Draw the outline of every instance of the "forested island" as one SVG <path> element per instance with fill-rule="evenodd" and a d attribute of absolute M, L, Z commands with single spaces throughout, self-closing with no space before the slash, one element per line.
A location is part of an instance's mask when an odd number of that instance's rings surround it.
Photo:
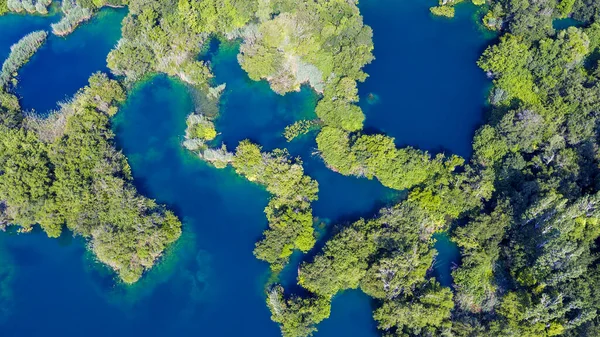
<path fill-rule="evenodd" d="M 290 0 L 132 0 L 121 2 L 66 0 L 61 4 L 65 23 L 52 27 L 56 35 L 69 32 L 104 5 L 129 7 L 122 28 L 122 38 L 106 60 L 113 75 L 93 74 L 87 86 L 48 117 L 24 112 L 12 91 L 18 70 L 44 42 L 47 32 L 30 33 L 14 46 L 0 73 L 0 194 L 3 228 L 14 224 L 27 231 L 37 224 L 51 237 L 58 237 L 66 229 L 85 238 L 97 259 L 112 268 L 125 283 L 134 283 L 159 261 L 166 248 L 180 237 L 182 224 L 173 212 L 136 192 L 126 157 L 116 148 L 110 122 L 132 86 L 160 72 L 181 79 L 208 104 L 217 105 L 224 87 L 214 84 L 211 64 L 198 57 L 213 39 L 241 43 L 238 62 L 252 80 L 266 80 L 274 92 L 283 95 L 309 85 L 319 96 L 315 120 L 300 120 L 281 131 L 289 142 L 301 137 L 316 137 L 317 153 L 328 168 L 342 175 L 375 179 L 388 188 L 407 193 L 398 204 L 380 209 L 378 216 L 334 225 L 326 242 L 317 248 L 316 224 L 311 205 L 318 197 L 319 183 L 304 172 L 302 158 L 293 158 L 285 148 L 265 152 L 260 145 L 244 139 L 232 152 L 214 140 L 219 132 L 212 117 L 199 109 L 187 117 L 187 131 L 182 145 L 219 170 L 231 166 L 238 175 L 265 188 L 272 197 L 264 210 L 269 226 L 253 251 L 256 257 L 269 263 L 273 276 L 265 287 L 265 301 L 285 337 L 309 337 L 330 314 L 332 298 L 347 289 L 359 289 L 374 300 L 374 318 L 383 336 L 600 336 L 600 268 L 597 245 L 600 239 L 600 155 L 599 142 L 600 76 L 600 2 L 591 0 L 532 1 L 514 0 L 472 1 L 481 8 L 481 27 L 498 32 L 499 38 L 481 54 L 478 65 L 492 81 L 485 124 L 474 133 L 472 159 L 444 153 L 432 154 L 414 147 L 397 147 L 393 137 L 364 130 L 365 115 L 360 107 L 357 85 L 368 77 L 363 68 L 373 60 L 373 31 L 363 21 L 357 2 L 345 0 L 294 1 Z M 442 286 L 430 272 L 437 255 L 434 234 L 445 233 L 461 248 L 461 262 L 452 272 L 453 286 Z M 311 252 L 315 255 L 299 266 L 297 282 L 302 291 L 290 292 L 277 282 L 277 274 L 285 268 L 294 252 Z M 432 14 L 450 17 L 462 9 L 446 1 L 431 9 Z M 555 30 L 554 19 L 574 19 L 578 26 Z M 0 15 L 16 8 L 14 1 L 0 0 Z"/>

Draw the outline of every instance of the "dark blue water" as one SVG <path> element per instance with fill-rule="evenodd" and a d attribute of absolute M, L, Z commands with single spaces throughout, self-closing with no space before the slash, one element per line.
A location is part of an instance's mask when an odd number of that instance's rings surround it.
<path fill-rule="evenodd" d="M 463 156 L 470 156 L 472 137 L 477 126 L 482 123 L 485 97 L 489 83 L 484 74 L 476 65 L 476 61 L 489 42 L 490 34 L 485 34 L 474 20 L 476 7 L 467 2 L 456 6 L 456 16 L 452 20 L 432 16 L 427 8 L 437 5 L 437 0 L 413 1 L 379 0 L 360 1 L 359 6 L 365 22 L 373 28 L 376 60 L 364 69 L 370 76 L 365 83 L 359 86 L 361 105 L 367 116 L 365 126 L 375 131 L 383 132 L 396 138 L 396 145 L 408 145 L 436 152 L 443 150 Z"/>
<path fill-rule="evenodd" d="M 0 17 L 0 59 L 2 63 L 7 58 L 10 53 L 10 46 L 19 41 L 24 36 L 31 32 L 39 30 L 49 30 L 51 23 L 58 20 L 58 16 L 48 17 L 13 14 L 6 14 Z"/>
<path fill-rule="evenodd" d="M 572 18 L 564 18 L 562 19 L 557 19 L 553 20 L 552 24 L 554 29 L 559 30 L 568 29 L 566 28 L 573 27 L 581 27 L 586 25 L 584 23 L 579 21 Z"/>
<path fill-rule="evenodd" d="M 307 87 L 303 87 L 301 91 L 282 96 L 273 92 L 266 81 L 255 82 L 250 79 L 237 62 L 238 44 L 222 44 L 211 60 L 216 78 L 216 83 L 228 85 L 221 98 L 220 114 L 216 121 L 216 126 L 221 135 L 214 141 L 214 145 L 226 144 L 229 150 L 233 150 L 241 140 L 249 139 L 263 147 L 267 151 L 277 148 L 287 148 L 293 157 L 300 157 L 304 163 L 305 172 L 319 182 L 319 200 L 314 203 L 314 215 L 331 220 L 355 219 L 361 216 L 371 216 L 383 205 L 398 198 L 398 193 L 381 185 L 379 182 L 342 176 L 328 169 L 319 157 L 315 155 L 317 146 L 313 136 L 304 136 L 290 143 L 286 141 L 282 134 L 286 126 L 300 119 L 313 119 L 317 117 L 314 111 L 318 98 L 316 94 Z"/>
<path fill-rule="evenodd" d="M 251 251 L 267 225 L 263 210 L 270 196 L 263 188 L 236 175 L 232 169 L 217 170 L 180 146 L 185 127 L 185 117 L 196 108 L 186 87 L 179 82 L 158 76 L 135 87 L 114 122 L 118 145 L 130 160 L 136 185 L 141 192 L 174 210 L 184 221 L 184 235 L 165 255 L 162 261 L 136 285 L 127 287 L 115 282 L 113 274 L 86 252 L 84 241 L 66 235 L 53 241 L 38 232 L 27 235 L 0 233 L 0 304 L 7 308 L 5 324 L 0 310 L 1 336 L 166 336 L 279 336 L 278 327 L 272 322 L 265 303 L 264 286 L 271 275 L 266 264 L 255 259 Z M 396 137 L 399 144 L 409 144 L 433 150 L 443 147 L 459 154 L 467 154 L 474 126 L 479 123 L 486 81 L 473 63 L 486 41 L 470 20 L 474 10 L 468 6 L 458 6 L 456 21 L 432 19 L 428 13 L 429 2 L 415 1 L 371 0 L 361 3 L 366 22 L 374 26 L 377 61 L 366 70 L 373 76 L 360 88 L 363 99 L 370 93 L 376 94 L 380 100 L 364 100 L 368 126 L 383 130 Z M 382 206 L 398 200 L 401 196 L 375 181 L 342 176 L 327 169 L 320 159 L 313 155 L 316 145 L 311 135 L 287 143 L 281 134 L 286 126 L 299 119 L 314 118 L 315 94 L 307 88 L 284 96 L 275 95 L 265 82 L 251 82 L 236 62 L 237 45 L 222 45 L 210 56 L 216 76 L 215 83 L 227 83 L 216 124 L 220 134 L 214 145 L 224 142 L 232 151 L 240 140 L 248 138 L 264 146 L 265 150 L 286 147 L 293 156 L 301 156 L 306 173 L 319 182 L 319 200 L 313 203 L 321 237 L 327 237 L 332 224 L 355 221 L 359 216 L 370 217 Z M 104 69 L 106 55 L 116 40 L 124 11 L 109 11 L 64 39 L 53 38 L 21 71 L 18 91 L 25 107 L 45 112 L 84 85 L 92 72 Z M 359 291 L 349 291 L 334 297 L 331 317 L 319 326 L 318 337 L 338 336 L 363 337 L 377 336 L 370 299 Z M 0 16 L 0 56 L 6 56 L 8 47 L 29 31 L 47 28 L 54 20 L 38 17 Z M 434 271 L 443 284 L 451 284 L 449 272 L 456 253 L 449 242 L 436 244 L 440 253 Z M 291 265 L 280 277 L 284 284 L 294 284 L 296 265 L 306 257 L 296 254 Z"/>
<path fill-rule="evenodd" d="M 453 285 L 451 272 L 456 268 L 460 261 L 461 256 L 459 247 L 453 242 L 450 239 L 447 234 L 441 233 L 433 235 L 436 241 L 434 246 L 438 253 L 433 264 L 433 274 L 442 286 L 451 286 Z"/>
<path fill-rule="evenodd" d="M 123 9 L 104 9 L 91 20 L 77 28 L 73 33 L 61 38 L 50 33 L 48 40 L 24 67 L 19 71 L 17 92 L 22 99 L 23 108 L 43 113 L 55 109 L 57 102 L 66 100 L 76 93 L 78 89 L 86 85 L 89 77 L 95 72 L 99 71 L 108 72 L 106 65 L 106 57 L 110 50 L 115 46 L 121 35 L 121 22 L 127 11 Z M 40 28 L 49 31 L 49 26 Z"/>

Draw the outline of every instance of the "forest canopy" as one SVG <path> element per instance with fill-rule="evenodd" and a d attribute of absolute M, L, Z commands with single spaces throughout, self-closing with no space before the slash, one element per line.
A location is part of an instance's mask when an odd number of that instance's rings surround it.
<path fill-rule="evenodd" d="M 359 289 L 374 300 L 374 318 L 384 336 L 595 336 L 600 334 L 600 302 L 596 295 L 600 282 L 598 246 L 600 235 L 599 133 L 600 89 L 600 3 L 592 0 L 491 0 L 484 4 L 482 25 L 499 33 L 498 40 L 483 52 L 477 63 L 492 81 L 486 123 L 475 132 L 472 159 L 442 153 L 433 154 L 411 147 L 398 148 L 392 136 L 367 132 L 363 127 L 365 116 L 359 105 L 357 84 L 368 77 L 362 68 L 373 61 L 373 31 L 363 23 L 356 0 L 291 1 L 227 0 L 129 0 L 120 41 L 106 61 L 120 83 L 100 74 L 93 75 L 89 85 L 47 119 L 21 115 L 18 99 L 3 89 L 0 93 L 0 199 L 4 204 L 3 224 L 16 224 L 26 229 L 38 224 L 53 238 L 66 228 L 84 237 L 99 260 L 112 267 L 125 282 L 135 282 L 181 234 L 181 223 L 171 211 L 136 193 L 126 159 L 114 146 L 109 120 L 127 94 L 123 88 L 158 72 L 177 77 L 196 89 L 209 93 L 213 84 L 210 63 L 197 57 L 213 38 L 239 41 L 238 62 L 252 80 L 266 80 L 273 91 L 283 95 L 308 84 L 319 96 L 314 120 L 296 123 L 285 129 L 288 140 L 316 129 L 317 153 L 327 166 L 340 174 L 379 180 L 384 186 L 405 192 L 406 198 L 379 211 L 377 216 L 331 226 L 332 236 L 317 246 L 311 203 L 318 198 L 318 183 L 305 174 L 300 158 L 292 158 L 284 148 L 265 152 L 259 144 L 243 140 L 232 153 L 212 143 L 220 130 L 200 111 L 188 116 L 185 145 L 218 168 L 231 165 L 238 174 L 263 186 L 272 196 L 265 211 L 269 226 L 254 251 L 256 257 L 269 263 L 273 272 L 281 271 L 294 251 L 306 253 L 318 247 L 298 268 L 298 293 L 289 293 L 279 284 L 266 285 L 266 302 L 284 337 L 304 337 L 315 333 L 317 324 L 329 316 L 333 297 L 347 289 Z M 443 286 L 430 273 L 436 255 L 434 234 L 443 232 L 461 248 L 461 262 L 453 271 L 453 287 Z M 70 1 L 63 12 L 77 23 L 79 16 L 109 3 L 101 1 Z M 430 10 L 435 14 L 451 17 L 461 8 L 446 0 Z M 552 21 L 568 17 L 579 21 L 578 27 L 556 30 Z M 31 56 L 29 51 L 16 59 L 24 62 Z M 0 14 L 8 7 L 0 0 Z"/>
<path fill-rule="evenodd" d="M 45 118 L 34 115 L 23 116 L 13 107 L 3 104 L 2 111 L 4 116 L 0 131 L 0 196 L 4 204 L 2 215 L 3 223 L 18 225 L 26 230 L 37 223 L 51 237 L 58 237 L 65 228 L 88 239 L 89 247 L 100 261 L 113 269 L 125 283 L 133 283 L 141 277 L 144 271 L 152 267 L 168 245 L 176 240 L 181 235 L 181 224 L 175 215 L 153 201 L 138 194 L 132 183 L 130 168 L 123 154 L 115 149 L 113 142 L 113 134 L 109 126 L 109 117 L 116 112 L 116 106 L 125 99 L 125 94 L 119 83 L 108 78 L 105 74 L 97 73 L 90 78 L 88 86 L 80 90 L 71 101 L 63 103 L 60 110 Z"/>

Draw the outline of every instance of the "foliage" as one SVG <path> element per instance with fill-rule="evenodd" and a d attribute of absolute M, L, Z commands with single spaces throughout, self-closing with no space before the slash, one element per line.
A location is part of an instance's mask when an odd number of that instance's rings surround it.
<path fill-rule="evenodd" d="M 351 175 L 364 176 L 370 179 L 376 177 L 384 185 L 391 188 L 402 190 L 418 185 L 437 176 L 447 176 L 453 171 L 455 167 L 462 164 L 462 159 L 454 156 L 446 159 L 443 155 L 439 155 L 432 159 L 427 152 L 420 151 L 409 147 L 397 149 L 393 138 L 379 134 L 373 135 L 361 135 L 352 138 L 342 130 L 329 127 L 324 127 L 316 139 L 322 157 L 329 167 L 345 175 Z"/>
<path fill-rule="evenodd" d="M 115 49 L 107 57 L 108 66 L 115 75 L 125 76 L 127 81 L 136 81 L 153 72 L 161 72 L 178 77 L 187 83 L 196 86 L 207 86 L 207 81 L 213 76 L 204 62 L 195 59 L 207 39 L 207 34 L 196 31 L 192 21 L 185 19 L 190 2 L 181 0 L 179 4 L 168 1 L 148 0 L 134 0 L 129 2 L 129 13 L 123 22 L 122 31 L 122 37 Z M 216 15 L 220 2 L 198 1 L 193 1 L 193 8 L 203 7 L 203 10 Z M 217 20 L 214 16 L 211 20 Z"/>
<path fill-rule="evenodd" d="M 253 80 L 267 80 L 274 91 L 283 95 L 307 83 L 322 96 L 316 109 L 321 129 L 317 137 L 318 150 L 328 167 L 342 174 L 377 178 L 384 186 L 407 191 L 407 199 L 380 212 L 378 217 L 338 228 L 313 259 L 300 265 L 298 283 L 308 291 L 285 298 L 281 287 L 271 287 L 267 303 L 285 336 L 307 336 L 315 331 L 314 325 L 328 316 L 331 297 L 345 289 L 359 288 L 376 300 L 375 318 L 387 335 L 408 336 L 570 336 L 598 334 L 600 304 L 593 294 L 600 284 L 596 244 L 600 235 L 597 211 L 598 195 L 600 83 L 598 61 L 600 4 L 591 0 L 491 0 L 483 24 L 501 33 L 499 40 L 483 52 L 478 64 L 493 82 L 487 123 L 475 133 L 473 158 L 469 163 L 456 156 L 432 155 L 411 147 L 397 148 L 392 137 L 362 132 L 365 117 L 358 104 L 357 82 L 367 79 L 363 67 L 373 60 L 372 30 L 364 25 L 355 1 L 337 0 L 322 1 L 188 0 L 171 1 L 133 0 L 123 26 L 123 37 L 108 59 L 110 70 L 132 82 L 156 71 L 176 76 L 195 86 L 210 88 L 210 67 L 195 57 L 210 37 L 242 38 L 238 62 Z M 309 251 L 315 243 L 311 205 L 317 196 L 317 183 L 305 175 L 299 160 L 291 160 L 285 151 L 262 152 L 260 147 L 244 140 L 233 155 L 224 148 L 212 149 L 205 147 L 216 132 L 211 124 L 201 122 L 191 129 L 186 145 L 198 150 L 203 158 L 222 168 L 230 162 L 239 174 L 266 187 L 273 196 L 265 210 L 270 226 L 255 250 L 256 257 L 268 261 L 276 272 L 284 266 L 293 250 Z M 434 256 L 432 233 L 449 229 L 463 256 L 462 263 L 454 272 L 454 292 L 427 278 Z M 46 172 L 35 165 L 54 160 L 44 142 L 31 144 L 32 163 L 9 162 L 38 173 L 40 185 Z M 34 193 L 45 188 L 27 183 L 11 198 L 36 201 L 48 197 Z M 556 32 L 551 24 L 554 19 L 573 16 L 587 28 L 572 28 Z M 436 15 L 454 16 L 455 1 L 444 1 L 430 10 Z M 285 130 L 288 139 L 309 131 L 314 126 L 301 121 Z M 37 209 L 11 208 L 25 222 Z M 18 136 L 25 140 L 37 129 L 33 128 Z M 10 113 L 3 124 L 19 123 Z"/>
<path fill-rule="evenodd" d="M 9 10 L 8 5 L 8 1 L 10 0 L 0 0 L 0 16 L 1 16 L 7 13 Z"/>
<path fill-rule="evenodd" d="M 355 102 L 354 94 L 339 82 L 326 87 L 318 114 L 324 125 L 317 137 L 318 149 L 328 166 L 342 174 L 375 177 L 388 187 L 409 190 L 408 199 L 371 220 L 361 220 L 341 229 L 326 242 L 321 253 L 301 265 L 297 282 L 309 292 L 308 297 L 328 298 L 345 289 L 359 288 L 378 300 L 375 318 L 387 334 L 396 336 L 572 336 L 593 335 L 598 332 L 600 303 L 594 296 L 600 278 L 596 245 L 600 237 L 598 214 L 598 171 L 600 157 L 597 112 L 600 108 L 600 83 L 596 64 L 600 35 L 596 21 L 600 8 L 591 1 L 491 1 L 485 21 L 488 26 L 505 32 L 496 44 L 486 49 L 478 63 L 493 81 L 488 122 L 475 134 L 473 160 L 467 164 L 457 157 L 435 157 L 411 148 L 397 149 L 391 137 L 360 134 L 361 125 L 350 127 L 340 122 L 352 115 L 328 114 L 333 96 L 345 97 L 339 104 Z M 456 219 L 462 220 L 453 224 L 452 238 L 462 250 L 462 264 L 453 272 L 455 293 L 425 278 L 435 254 L 431 247 L 431 233 L 445 229 Z M 583 19 L 588 28 L 570 28 L 555 32 L 551 20 L 572 14 Z"/>
<path fill-rule="evenodd" d="M 436 281 L 430 279 L 429 283 L 422 287 L 412 301 L 386 301 L 380 308 L 375 311 L 374 316 L 375 320 L 379 322 L 379 328 L 386 331 L 393 330 L 397 336 L 439 336 L 448 334 L 452 325 L 451 319 L 451 312 L 454 306 L 452 299 L 452 291 L 448 288 L 441 287 Z"/>
<path fill-rule="evenodd" d="M 364 26 L 356 4 L 352 2 L 337 0 L 333 1 L 299 2 L 284 0 L 271 11 L 280 10 L 280 14 L 244 29 L 244 42 L 240 51 L 239 62 L 253 80 L 267 79 L 275 92 L 283 93 L 299 89 L 300 84 L 307 82 L 318 91 L 322 92 L 324 87 L 346 76 L 355 80 L 364 80 L 367 76 L 361 69 L 373 59 L 371 52 L 373 48 L 371 37 L 372 31 L 368 26 Z"/>
<path fill-rule="evenodd" d="M 290 160 L 287 151 L 277 149 L 270 153 L 261 152 L 260 147 L 247 141 L 242 141 L 237 148 L 232 164 L 237 173 L 245 177 L 249 180 L 264 185 L 273 196 L 265 210 L 270 227 L 264 234 L 264 239 L 257 244 L 254 253 L 257 257 L 270 263 L 272 269 L 276 271 L 281 270 L 295 249 L 307 252 L 315 245 L 315 240 L 311 202 L 317 199 L 318 183 L 305 175 L 302 166 L 302 162 L 298 159 L 294 161 Z"/>
<path fill-rule="evenodd" d="M 489 214 L 483 214 L 466 225 L 457 229 L 454 234 L 455 241 L 463 250 L 463 259 L 461 267 L 452 273 L 457 290 L 457 301 L 461 308 L 473 312 L 489 312 L 495 307 L 498 295 L 498 286 L 494 277 L 494 271 L 498 269 L 497 264 L 500 257 L 500 244 L 504 238 L 506 230 L 510 227 L 512 220 L 510 207 L 506 202 L 500 204 Z"/>
<path fill-rule="evenodd" d="M 434 15 L 438 16 L 442 16 L 450 18 L 453 18 L 455 14 L 455 8 L 452 6 L 446 6 L 444 5 L 440 6 L 430 7 L 430 12 Z"/>
<path fill-rule="evenodd" d="M 53 33 L 58 36 L 64 36 L 69 34 L 75 30 L 79 24 L 88 20 L 93 16 L 93 10 L 87 7 L 83 7 L 79 4 L 72 0 L 63 0 L 62 2 L 61 9 L 64 15 L 59 22 L 55 23 L 51 25 Z"/>
<path fill-rule="evenodd" d="M 586 14 L 594 10 L 592 6 L 584 10 L 580 6 L 586 2 L 548 1 L 526 4 L 520 1 L 493 2 L 493 11 L 507 21 L 503 28 L 507 30 L 498 43 L 485 51 L 478 64 L 494 79 L 489 123 L 477 131 L 474 141 L 474 162 L 495 176 L 494 197 L 487 207 L 468 216 L 464 225 L 454 231 L 454 239 L 463 250 L 463 264 L 453 272 L 456 289 L 457 316 L 455 332 L 472 331 L 479 336 L 574 336 L 594 334 L 598 325 L 598 302 L 591 296 L 598 284 L 596 245 L 600 232 L 597 222 L 598 183 L 597 111 L 600 107 L 598 77 L 589 61 L 595 59 L 599 34 L 593 15 Z M 587 28 L 570 28 L 554 33 L 548 20 L 553 17 L 564 17 L 573 12 L 589 24 Z"/>
<path fill-rule="evenodd" d="M 274 286 L 268 293 L 267 303 L 272 313 L 272 320 L 280 324 L 282 335 L 285 337 L 305 337 L 310 336 L 318 330 L 314 326 L 321 321 L 329 317 L 330 311 L 330 304 L 328 300 L 324 298 L 316 297 L 309 298 L 293 297 L 286 299 L 284 297 L 284 289 L 280 286 Z"/>
<path fill-rule="evenodd" d="M 117 110 L 114 105 L 124 101 L 124 93 L 120 85 L 101 74 L 95 74 L 90 79 L 90 84 L 79 92 L 70 103 L 65 103 L 59 114 L 46 125 L 2 126 L 0 132 L 0 197 L 6 205 L 5 213 L 10 223 L 27 228 L 38 223 L 50 237 L 58 237 L 65 224 L 73 233 L 87 238 L 91 249 L 99 260 L 114 269 L 125 283 L 132 283 L 138 280 L 144 271 L 152 267 L 166 247 L 177 239 L 181 232 L 181 223 L 171 212 L 138 194 L 132 184 L 130 170 L 125 157 L 114 149 L 112 132 L 109 127 L 108 114 Z M 61 131 L 52 133 L 51 137 L 46 136 L 48 127 L 57 126 L 57 121 L 61 122 Z"/>
<path fill-rule="evenodd" d="M 0 3 L 0 16 L 3 12 L 2 7 L 4 6 L 4 11 L 21 12 L 24 10 L 30 13 L 38 13 L 43 15 L 48 14 L 47 8 L 52 2 L 52 0 L 40 0 L 36 1 L 30 0 L 5 0 L 3 5 Z"/>
<path fill-rule="evenodd" d="M 322 120 L 324 124 L 342 129 L 350 132 L 357 131 L 362 129 L 365 117 L 362 111 L 358 106 L 345 101 L 337 99 L 335 100 L 324 98 L 318 104 L 316 108 L 316 115 Z"/>
<path fill-rule="evenodd" d="M 319 296 L 331 297 L 340 291 L 359 287 L 368 294 L 376 298 L 389 299 L 412 293 L 416 284 L 421 282 L 434 257 L 434 253 L 431 249 L 431 234 L 437 229 L 427 214 L 414 202 L 406 201 L 392 208 L 381 210 L 379 217 L 368 221 L 360 220 L 342 230 L 326 243 L 322 254 L 316 256 L 313 262 L 302 264 L 299 273 L 299 284 Z"/>
<path fill-rule="evenodd" d="M 209 141 L 214 139 L 217 135 L 214 123 L 202 115 L 194 114 L 190 114 L 187 119 L 186 139 L 192 139 L 196 138 L 200 139 L 204 141 Z"/>
<path fill-rule="evenodd" d="M 319 125 L 318 121 L 310 120 L 300 120 L 290 125 L 285 127 L 284 136 L 288 142 L 289 142 L 296 138 L 309 133 L 314 130 L 318 129 Z"/>
<path fill-rule="evenodd" d="M 45 41 L 47 37 L 47 33 L 44 31 L 37 31 L 29 34 L 20 39 L 18 42 L 11 46 L 11 52 L 8 58 L 4 62 L 2 66 L 2 70 L 0 73 L 0 88 L 4 88 L 10 83 L 11 79 L 20 68 L 29 61 L 29 60 L 42 45 Z"/>

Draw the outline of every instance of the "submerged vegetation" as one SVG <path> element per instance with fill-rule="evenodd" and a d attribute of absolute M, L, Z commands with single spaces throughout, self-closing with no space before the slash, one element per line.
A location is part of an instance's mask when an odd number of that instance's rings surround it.
<path fill-rule="evenodd" d="M 300 136 L 305 135 L 311 132 L 311 131 L 318 130 L 320 125 L 318 120 L 300 120 L 286 127 L 283 134 L 287 141 L 291 141 Z"/>

